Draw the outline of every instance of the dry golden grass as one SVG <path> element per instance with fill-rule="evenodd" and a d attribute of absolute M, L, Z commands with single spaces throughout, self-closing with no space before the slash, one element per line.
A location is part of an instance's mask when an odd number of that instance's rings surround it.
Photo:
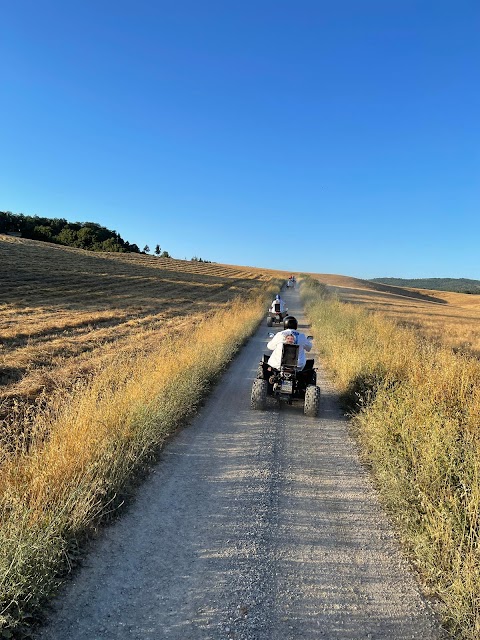
<path fill-rule="evenodd" d="M 28 240 L 0 237 L 0 327 L 1 355 L 0 399 L 3 403 L 3 422 L 0 433 L 0 636 L 9 638 L 10 629 L 20 630 L 24 616 L 36 611 L 55 588 L 58 572 L 68 561 L 69 553 L 115 503 L 116 495 L 127 488 L 138 468 L 161 446 L 167 436 L 190 416 L 220 371 L 264 316 L 266 306 L 285 276 L 273 271 L 125 254 L 97 254 Z"/>
<path fill-rule="evenodd" d="M 357 287 L 352 294 L 355 304 L 346 304 L 335 298 L 331 299 L 319 283 L 307 281 L 302 290 L 314 332 L 319 338 L 317 345 L 352 413 L 354 426 L 365 456 L 376 476 L 379 490 L 396 521 L 398 529 L 429 590 L 441 599 L 444 620 L 459 638 L 475 640 L 480 637 L 480 438 L 478 427 L 480 416 L 480 361 L 472 355 L 454 352 L 450 347 L 419 335 L 418 329 L 393 322 L 383 313 L 369 311 L 369 302 L 359 303 L 359 296 L 369 296 Z M 340 297 L 345 299 L 348 293 L 345 286 Z"/>
<path fill-rule="evenodd" d="M 13 237 L 0 236 L 0 420 L 8 421 L 13 407 L 16 422 L 21 407 L 29 407 L 44 392 L 71 385 L 99 367 L 119 351 L 128 352 L 141 346 L 145 350 L 154 349 L 160 337 L 196 325 L 208 313 L 226 307 L 235 297 L 246 297 L 280 275 L 276 272 L 251 268 L 186 261 L 134 254 L 96 253 Z"/>
<path fill-rule="evenodd" d="M 410 326 L 419 333 L 457 350 L 467 350 L 480 357 L 480 296 L 449 292 L 403 288 L 342 276 L 327 274 L 310 274 L 336 292 L 340 300 L 361 306 L 370 311 L 377 311 L 405 326 Z"/>
<path fill-rule="evenodd" d="M 195 409 L 211 383 L 264 315 L 266 297 L 260 294 L 249 298 L 248 305 L 238 299 L 232 303 L 232 309 L 220 309 L 198 323 L 195 329 L 187 326 L 175 336 L 171 335 L 157 342 L 156 349 L 146 352 L 139 347 L 136 351 L 118 353 L 89 380 L 82 380 L 70 391 L 56 390 L 33 417 L 26 447 L 18 438 L 16 448 L 5 455 L 0 470 L 0 630 L 16 628 L 26 613 L 34 612 L 54 590 L 58 572 L 68 561 L 69 553 L 99 521 L 105 512 L 117 504 L 116 496 L 125 489 L 136 470 Z"/>

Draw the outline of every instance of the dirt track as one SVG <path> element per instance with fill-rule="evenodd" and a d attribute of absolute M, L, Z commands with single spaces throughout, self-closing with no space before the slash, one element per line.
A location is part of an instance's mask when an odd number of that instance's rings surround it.
<path fill-rule="evenodd" d="M 255 412 L 249 409 L 250 386 L 267 339 L 267 328 L 264 323 L 232 364 L 193 424 L 178 434 L 166 448 L 157 467 L 124 516 L 105 532 L 72 582 L 59 597 L 49 624 L 36 637 L 42 640 L 100 640 L 123 639 L 215 640 L 382 639 L 412 639 L 431 640 L 445 637 L 428 603 L 423 599 L 376 498 L 365 470 L 361 468 L 334 390 L 323 373 L 318 377 L 322 392 L 322 409 L 320 419 L 304 418 L 301 406 L 270 406 L 266 412 Z M 296 290 L 285 293 L 288 308 L 304 323 Z"/>

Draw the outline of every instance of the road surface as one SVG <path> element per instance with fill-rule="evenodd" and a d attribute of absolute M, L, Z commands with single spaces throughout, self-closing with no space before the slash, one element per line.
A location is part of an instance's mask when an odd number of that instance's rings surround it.
<path fill-rule="evenodd" d="M 252 411 L 249 405 L 251 384 L 269 335 L 265 322 L 232 363 L 193 423 L 177 434 L 166 446 L 159 462 L 124 515 L 101 535 L 81 568 L 58 597 L 47 625 L 34 636 L 40 640 L 168 640 L 314 640 L 406 639 L 431 640 L 445 638 L 430 604 L 424 599 L 377 499 L 366 470 L 361 466 L 335 391 L 324 372 L 318 371 L 323 398 L 320 418 L 305 418 L 302 405 L 280 407 L 272 400 L 267 412 Z M 287 305 L 300 321 L 300 329 L 308 333 L 297 290 L 285 291 Z"/>

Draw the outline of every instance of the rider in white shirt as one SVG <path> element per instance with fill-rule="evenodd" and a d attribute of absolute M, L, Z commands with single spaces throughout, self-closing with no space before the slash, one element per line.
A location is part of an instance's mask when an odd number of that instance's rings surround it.
<path fill-rule="evenodd" d="M 276 369 L 280 369 L 282 356 L 283 344 L 286 342 L 299 345 L 298 360 L 298 370 L 302 370 L 305 366 L 306 362 L 306 358 L 305 351 L 309 352 L 313 345 L 306 335 L 297 331 L 298 324 L 296 319 L 292 316 L 287 316 L 284 321 L 284 330 L 276 334 L 267 344 L 267 348 L 273 351 L 268 361 L 268 366 Z"/>
<path fill-rule="evenodd" d="M 270 308 L 270 312 L 274 313 L 278 313 L 278 312 L 283 313 L 286 311 L 285 303 L 284 302 L 278 294 L 277 294 L 275 298 L 272 302 Z M 277 311 L 276 306 L 278 303 L 280 306 L 278 311 Z"/>

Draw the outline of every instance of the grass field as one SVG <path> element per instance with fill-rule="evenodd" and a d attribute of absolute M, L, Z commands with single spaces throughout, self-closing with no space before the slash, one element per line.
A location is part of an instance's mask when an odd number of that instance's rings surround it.
<path fill-rule="evenodd" d="M 387 288 L 369 290 L 368 284 L 339 276 L 322 275 L 305 281 L 302 290 L 308 316 L 318 340 L 316 344 L 352 417 L 351 426 L 357 438 L 362 456 L 371 469 L 380 495 L 428 592 L 438 598 L 444 622 L 458 639 L 477 640 L 480 636 L 480 441 L 478 426 L 480 414 L 480 360 L 476 349 L 479 326 L 478 312 L 474 296 Z M 463 343 L 468 332 L 473 344 Z"/>
<path fill-rule="evenodd" d="M 262 319 L 267 305 L 287 274 L 254 268 L 175 260 L 135 254 L 96 253 L 0 235 L 0 636 L 21 635 L 30 624 L 22 625 L 55 590 L 59 574 L 74 558 L 78 544 L 116 503 L 137 472 L 174 429 L 192 414 L 219 372 Z M 471 640 L 480 634 L 479 594 L 480 556 L 478 549 L 480 452 L 478 437 L 480 363 L 466 354 L 480 355 L 480 298 L 472 295 L 411 290 L 328 274 L 314 275 L 335 296 L 351 305 L 314 300 L 309 307 L 318 345 L 345 395 L 362 401 L 354 421 L 367 456 L 409 548 L 433 593 L 439 594 L 445 603 L 447 623 L 462 637 Z"/>
<path fill-rule="evenodd" d="M 156 258 L 145 255 L 92 253 L 39 242 L 0 236 L 0 411 L 0 637 L 27 636 L 32 618 L 55 590 L 59 577 L 76 557 L 79 545 L 107 515 L 118 507 L 137 475 L 176 428 L 191 417 L 218 375 L 263 318 L 269 302 L 284 281 L 285 274 L 241 267 Z"/>
<path fill-rule="evenodd" d="M 468 351 L 480 357 L 480 295 L 474 295 L 441 291 L 431 291 L 391 286 L 343 276 L 327 274 L 310 274 L 330 287 L 331 291 L 336 293 L 340 300 L 361 306 L 369 311 L 379 311 L 387 317 L 415 330 L 420 334 L 430 337 L 437 342 L 461 351 Z"/>
<path fill-rule="evenodd" d="M 182 332 L 194 327 L 208 314 L 228 306 L 235 298 L 247 296 L 265 286 L 278 274 L 257 269 L 179 260 L 134 254 L 96 253 L 0 235 L 0 432 L 10 431 L 19 422 L 30 421 L 41 396 L 61 387 L 70 387 L 78 380 L 90 375 L 119 352 L 155 349 L 164 336 Z"/>

